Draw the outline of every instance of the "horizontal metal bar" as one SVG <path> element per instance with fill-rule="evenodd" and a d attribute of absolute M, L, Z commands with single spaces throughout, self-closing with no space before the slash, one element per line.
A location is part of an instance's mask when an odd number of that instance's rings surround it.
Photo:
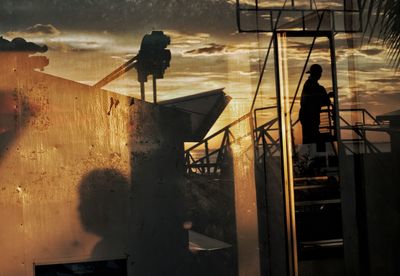
<path fill-rule="evenodd" d="M 285 37 L 330 37 L 332 33 L 332 31 L 319 30 L 312 31 L 314 30 L 291 30 L 289 29 L 287 30 L 282 29 L 275 32 L 279 33 L 283 33 L 287 36 Z"/>
<path fill-rule="evenodd" d="M 265 30 L 254 29 L 244 30 L 242 29 L 237 32 L 239 33 L 268 33 L 275 32 L 271 29 Z M 360 33 L 360 30 L 350 30 L 346 31 L 337 31 L 335 32 L 346 33 Z M 285 33 L 291 30 L 277 30 L 276 33 Z M 291 36 L 294 37 L 312 37 L 309 35 L 305 35 L 307 36 Z M 325 34 L 324 36 L 320 35 L 317 35 L 317 37 L 325 37 Z M 295 31 L 298 32 L 304 32 L 301 30 L 299 31 Z"/>
<path fill-rule="evenodd" d="M 302 185 L 300 186 L 294 186 L 294 190 L 302 190 L 317 189 L 334 188 L 339 188 L 339 186 L 337 185 Z"/>
<path fill-rule="evenodd" d="M 220 152 L 225 146 L 224 146 L 220 147 L 220 148 L 209 153 L 204 155 L 204 156 L 196 160 L 193 157 L 193 163 L 197 163 L 202 161 Z"/>
<path fill-rule="evenodd" d="M 306 177 L 294 178 L 294 182 L 298 182 L 311 181 L 326 181 L 328 180 L 328 176 L 315 176 L 313 177 Z"/>
<path fill-rule="evenodd" d="M 275 14 L 284 12 L 289 13 L 299 13 L 299 20 L 300 18 L 304 21 L 305 13 L 329 13 L 332 19 L 331 22 L 330 31 L 337 33 L 357 33 L 362 32 L 362 26 L 361 22 L 356 29 L 350 29 L 350 30 L 338 28 L 336 27 L 335 18 L 338 15 L 345 17 L 346 15 L 351 14 L 358 17 L 359 22 L 361 17 L 359 10 L 350 10 L 322 9 L 305 9 L 289 8 L 291 9 L 283 8 L 241 8 L 238 5 L 236 13 L 237 14 L 238 32 L 241 33 L 264 33 L 279 32 L 277 33 L 287 32 L 294 29 L 289 28 L 283 29 L 285 27 L 277 27 L 277 23 L 273 29 L 272 22 L 275 12 Z M 260 12 L 270 15 L 271 24 L 268 28 L 260 29 L 257 25 L 256 29 L 247 29 L 243 28 L 240 18 L 247 13 L 254 13 L 258 17 Z M 304 23 L 300 31 L 304 32 L 306 31 Z M 302 36 L 291 36 L 294 37 L 304 37 Z M 275 19 L 279 21 L 279 18 Z"/>
<path fill-rule="evenodd" d="M 340 9 L 342 10 L 336 9 L 311 9 L 291 8 L 277 8 L 269 7 L 271 8 L 266 7 L 250 8 L 245 8 L 239 7 L 238 10 L 240 12 L 244 12 L 248 11 L 253 12 L 258 12 L 263 11 L 270 12 L 268 11 L 277 12 L 323 12 L 342 13 L 358 13 L 361 11 L 357 10 L 346 10 Z"/>
<path fill-rule="evenodd" d="M 220 165 L 217 163 L 208 163 L 210 164 L 204 163 L 199 164 L 197 163 L 193 163 L 185 166 L 188 168 L 197 168 L 212 167 L 216 167 Z"/>
<path fill-rule="evenodd" d="M 272 109 L 277 108 L 277 106 L 270 106 L 266 107 L 258 108 L 254 109 L 254 112 L 259 112 L 257 111 Z"/>

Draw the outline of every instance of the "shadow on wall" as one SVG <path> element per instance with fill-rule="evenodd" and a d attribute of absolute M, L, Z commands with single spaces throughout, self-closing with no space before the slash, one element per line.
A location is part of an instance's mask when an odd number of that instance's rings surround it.
<path fill-rule="evenodd" d="M 33 56 L 34 54 L 47 52 L 47 46 L 42 46 L 29 42 L 22 38 L 15 38 L 9 41 L 0 36 L 0 159 L 4 156 L 10 145 L 17 137 L 19 133 L 26 125 L 30 117 L 37 115 L 39 106 L 28 102 L 27 98 L 21 97 L 18 90 L 18 80 L 24 80 L 29 79 L 30 74 L 36 70 L 42 70 L 49 64 L 49 60 L 44 56 Z"/>
<path fill-rule="evenodd" d="M 128 228 L 126 223 L 130 218 L 129 196 L 130 190 L 129 183 L 126 177 L 122 175 L 119 171 L 112 169 L 97 169 L 90 172 L 83 177 L 80 183 L 79 192 L 80 197 L 79 212 L 81 221 L 83 226 L 86 231 L 97 235 L 101 238 L 92 251 L 93 258 L 109 258 L 114 255 L 126 251 L 124 247 L 127 243 L 127 236 Z"/>
<path fill-rule="evenodd" d="M 111 275 L 116 276 L 127 276 L 127 251 L 126 247 L 128 243 L 128 224 L 130 212 L 129 203 L 130 198 L 129 193 L 129 182 L 119 171 L 112 169 L 97 169 L 91 171 L 82 178 L 79 187 L 79 192 L 80 200 L 78 209 L 82 226 L 87 232 L 92 233 L 100 237 L 100 241 L 95 245 L 92 251 L 92 260 L 84 262 L 41 265 L 35 267 L 35 275 L 39 276 L 74 275 L 101 276 Z"/>

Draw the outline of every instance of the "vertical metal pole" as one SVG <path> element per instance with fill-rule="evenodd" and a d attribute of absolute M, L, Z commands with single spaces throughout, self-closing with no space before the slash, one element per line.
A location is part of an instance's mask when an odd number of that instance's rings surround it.
<path fill-rule="evenodd" d="M 143 101 L 145 101 L 145 87 L 144 82 L 140 82 L 141 99 Z"/>
<path fill-rule="evenodd" d="M 293 259 L 293 265 L 294 275 L 298 276 L 298 267 L 297 244 L 297 238 L 295 214 L 294 182 L 293 175 L 293 163 L 292 154 L 293 152 L 291 114 L 291 108 L 289 92 L 289 74 L 287 60 L 287 42 L 286 33 L 282 33 L 280 36 L 281 42 L 281 51 L 282 56 L 280 57 L 281 63 L 281 75 L 282 79 L 281 84 L 281 97 L 282 111 L 281 116 L 283 116 L 284 122 L 284 129 L 285 133 L 284 148 L 286 152 L 285 156 L 286 160 L 285 167 L 286 181 L 285 185 L 288 192 L 288 196 L 290 216 L 291 232 Z"/>
<path fill-rule="evenodd" d="M 341 141 L 339 109 L 339 100 L 337 78 L 336 56 L 335 49 L 334 32 L 331 32 L 329 38 L 330 55 L 331 61 L 332 86 L 334 95 L 334 112 L 333 116 L 335 117 L 335 132 L 338 143 L 339 164 L 342 163 L 340 159 L 344 152 L 341 152 L 342 148 Z M 339 167 L 339 171 L 340 173 L 340 169 Z"/>
<path fill-rule="evenodd" d="M 155 103 L 156 105 L 157 101 L 157 90 L 156 83 L 156 79 L 155 75 L 152 76 L 153 86 L 153 103 Z"/>
<path fill-rule="evenodd" d="M 336 58 L 335 49 L 334 34 L 332 31 L 329 37 L 330 56 L 331 60 L 331 64 L 332 84 L 334 95 L 334 103 L 335 111 L 334 109 L 335 123 L 335 129 L 336 135 L 338 142 L 339 145 L 341 140 L 340 130 L 339 109 L 339 104 L 338 99 L 339 97 L 338 92 L 337 75 Z"/>
<path fill-rule="evenodd" d="M 210 162 L 209 153 L 208 140 L 206 140 L 204 144 L 205 144 L 205 151 L 206 165 L 206 167 L 207 165 L 206 170 L 209 175 L 211 173 L 210 168 Z"/>
<path fill-rule="evenodd" d="M 365 112 L 366 111 L 362 110 L 362 133 L 363 137 L 362 137 L 364 145 L 364 154 L 368 153 L 367 152 L 367 141 L 366 132 L 364 128 L 366 122 L 365 121 Z"/>
<path fill-rule="evenodd" d="M 339 113 L 339 108 L 336 61 L 335 48 L 334 33 L 332 32 L 329 38 L 331 60 L 332 82 L 334 95 L 335 113 L 335 126 L 338 143 L 339 176 L 340 189 L 341 193 L 341 200 L 343 233 L 344 259 L 346 271 L 346 275 L 355 275 L 353 276 L 361 275 L 359 268 L 360 264 L 359 255 L 359 245 L 357 223 L 356 204 L 355 200 L 356 196 L 356 192 L 355 181 L 353 177 L 354 172 L 349 163 L 349 159 L 345 157 L 345 148 L 341 141 Z"/>
<path fill-rule="evenodd" d="M 293 276 L 297 276 L 297 264 L 296 260 L 297 252 L 295 252 L 293 237 L 293 231 L 292 226 L 290 196 L 289 187 L 288 183 L 289 179 L 288 169 L 292 168 L 288 168 L 287 157 L 288 152 L 287 151 L 286 128 L 285 111 L 283 107 L 283 100 L 281 79 L 280 56 L 280 51 L 279 49 L 280 45 L 278 39 L 278 34 L 274 31 L 274 57 L 275 77 L 277 101 L 277 105 L 279 121 L 279 129 L 281 145 L 281 155 L 282 177 L 282 183 L 284 187 L 284 196 L 286 235 L 287 258 L 288 270 L 288 275 Z"/>

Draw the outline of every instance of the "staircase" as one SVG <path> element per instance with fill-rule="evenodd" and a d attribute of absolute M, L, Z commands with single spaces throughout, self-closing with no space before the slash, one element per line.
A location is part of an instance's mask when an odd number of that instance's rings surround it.
<path fill-rule="evenodd" d="M 325 151 L 318 152 L 316 145 L 293 145 L 294 151 L 293 156 L 295 215 L 298 254 L 299 262 L 321 260 L 337 260 L 343 258 L 343 246 L 339 162 L 333 116 L 334 109 L 330 106 L 322 109 L 320 131 L 325 136 Z M 264 170 L 264 158 L 271 158 L 280 159 L 281 149 L 279 134 L 279 120 L 275 117 L 264 118 L 264 122 L 260 122 L 259 111 L 270 111 L 277 108 L 274 106 L 254 110 L 254 118 L 251 113 L 245 115 L 185 151 L 186 172 L 191 178 L 196 177 L 206 176 L 210 179 L 220 179 L 224 170 L 231 166 L 231 145 L 246 136 L 252 135 L 254 141 L 255 165 L 258 170 Z M 340 111 L 341 131 L 353 131 L 353 139 L 347 139 L 341 142 L 346 154 L 369 153 L 375 153 L 380 151 L 367 138 L 367 129 L 378 129 L 383 126 L 365 109 L 345 109 Z M 253 120 L 253 131 L 241 136 L 235 136 L 232 129 L 245 120 Z M 346 117 L 355 113 L 360 113 L 359 117 L 364 118 L 361 122 L 350 124 Z M 355 150 L 361 143 L 362 152 Z M 260 183 L 256 185 L 271 185 L 271 183 Z M 294 122 L 294 126 L 299 122 Z"/>
<path fill-rule="evenodd" d="M 297 153 L 294 157 L 294 169 L 295 173 L 294 184 L 295 210 L 297 242 L 299 261 L 312 259 L 329 258 L 340 258 L 342 255 L 342 248 L 343 244 L 342 231 L 340 187 L 340 182 L 338 166 L 338 157 L 332 143 L 327 145 L 325 152 L 317 152 L 315 145 L 299 145 L 297 148 Z"/>

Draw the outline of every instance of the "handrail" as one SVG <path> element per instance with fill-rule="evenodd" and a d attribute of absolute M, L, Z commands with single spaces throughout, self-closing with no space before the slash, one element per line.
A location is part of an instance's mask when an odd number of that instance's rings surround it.
<path fill-rule="evenodd" d="M 339 112 L 349 112 L 360 111 L 368 115 L 368 117 L 374 121 L 377 125 L 381 125 L 382 123 L 377 120 L 367 109 L 363 108 L 347 108 L 343 109 L 339 109 Z M 363 120 L 363 123 L 365 123 L 365 120 Z M 364 117 L 363 119 L 365 119 Z"/>
<path fill-rule="evenodd" d="M 254 128 L 248 133 L 243 136 L 237 137 L 233 137 L 232 133 L 230 132 L 230 128 L 234 126 L 240 122 L 251 116 L 251 113 L 248 113 L 243 116 L 237 120 L 224 127 L 202 141 L 194 145 L 185 151 L 185 159 L 187 163 L 187 171 L 190 172 L 196 171 L 200 171 L 200 173 L 206 173 L 208 174 L 217 173 L 217 170 L 221 168 L 221 164 L 222 156 L 226 147 L 233 143 L 228 137 L 232 136 L 236 142 L 237 141 L 250 134 L 259 132 L 263 130 L 263 134 L 268 134 L 265 132 L 273 130 L 278 130 L 278 128 L 272 130 L 271 127 L 278 121 L 278 117 L 273 119 L 256 128 Z M 218 149 L 210 151 L 208 146 L 209 141 L 222 133 L 225 133 L 220 146 Z M 205 144 L 205 148 L 200 149 L 205 151 L 203 156 L 195 159 L 191 153 L 195 149 Z M 211 157 L 217 155 L 216 161 L 210 162 Z M 274 107 L 270 107 L 268 108 L 261 108 L 264 109 L 269 109 Z M 260 135 L 256 134 L 257 138 Z"/>
<path fill-rule="evenodd" d="M 251 113 L 248 113 L 243 116 L 229 124 L 223 128 L 219 130 L 213 134 L 209 136 L 203 140 L 197 143 L 191 147 L 184 151 L 186 152 L 190 151 L 197 147 L 201 145 L 222 133 L 231 127 L 246 119 L 250 116 L 251 116 Z"/>
<path fill-rule="evenodd" d="M 362 142 L 366 143 L 364 145 L 364 149 L 366 152 L 367 148 L 367 147 L 373 152 L 380 152 L 380 151 L 377 147 L 367 140 L 366 135 L 366 131 L 361 129 L 359 125 L 355 124 L 352 124 L 345 119 L 344 120 L 343 116 L 339 115 L 339 120 L 340 120 L 345 123 L 346 126 L 350 127 L 350 131 L 351 130 L 356 133 L 358 137 L 360 137 Z M 339 109 L 339 112 L 362 112 L 362 126 L 366 126 L 366 122 L 365 113 L 375 124 L 376 125 L 382 125 L 369 111 L 364 108 L 348 108 L 346 109 Z M 355 154 L 355 152 L 345 145 L 345 147 L 349 150 L 354 154 Z M 353 141 L 354 139 L 350 140 Z"/>
<path fill-rule="evenodd" d="M 255 126 L 250 132 L 240 137 L 234 137 L 230 130 L 230 128 L 249 117 L 253 114 L 252 113 L 248 113 L 213 134 L 185 151 L 185 159 L 187 163 L 187 168 L 188 172 L 197 172 L 210 174 L 214 174 L 220 172 L 222 164 L 223 157 L 228 146 L 233 143 L 252 133 L 253 133 L 257 152 L 260 144 L 264 144 L 264 155 L 267 151 L 272 155 L 278 150 L 275 146 L 279 145 L 279 138 L 276 139 L 271 136 L 271 131 L 276 131 L 280 129 L 274 126 L 279 118 L 277 117 L 271 119 L 259 126 L 258 125 L 256 113 L 260 111 L 276 108 L 276 106 L 270 106 L 268 107 L 258 108 L 253 111 L 255 115 Z M 367 140 L 366 131 L 359 127 L 362 125 L 352 124 L 342 117 L 340 114 L 338 119 L 350 128 L 344 128 L 340 127 L 340 129 L 347 129 L 355 132 L 359 138 L 348 140 L 354 142 L 358 141 L 364 143 L 365 152 L 369 151 L 374 152 L 380 152 L 380 150 L 373 144 Z M 382 125 L 369 111 L 364 108 L 346 108 L 344 109 L 339 109 L 340 112 L 362 112 L 363 120 L 360 124 L 366 125 L 366 118 L 370 119 L 377 125 Z M 211 152 L 208 146 L 209 141 L 224 132 L 225 132 L 221 144 L 218 149 L 213 149 Z M 205 146 L 205 154 L 195 159 L 192 154 L 191 151 L 204 144 Z M 352 148 L 347 145 L 345 138 L 342 141 L 345 148 L 354 154 L 357 153 Z M 292 123 L 292 127 L 296 126 L 300 121 L 298 119 Z M 258 158 L 263 155 L 259 153 Z M 235 141 L 230 140 L 231 136 Z M 217 156 L 215 160 L 212 156 Z"/>
<path fill-rule="evenodd" d="M 258 128 L 257 119 L 257 112 L 264 110 L 273 109 L 277 107 L 278 106 L 267 106 L 269 107 L 265 107 L 254 109 L 253 114 L 254 112 L 254 120 L 256 130 Z"/>

